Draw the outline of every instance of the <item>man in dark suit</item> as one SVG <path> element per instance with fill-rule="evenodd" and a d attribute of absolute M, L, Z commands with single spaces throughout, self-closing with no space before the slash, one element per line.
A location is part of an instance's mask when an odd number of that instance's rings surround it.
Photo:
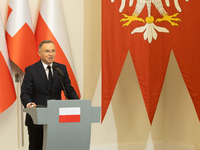
<path fill-rule="evenodd" d="M 64 88 L 65 86 L 66 95 L 68 99 L 79 99 L 74 89 L 71 85 L 71 82 L 65 65 L 54 62 L 56 51 L 55 46 L 53 42 L 49 40 L 45 40 L 40 43 L 38 53 L 41 59 L 41 60 L 30 66 L 25 69 L 25 73 L 23 82 L 21 88 L 21 100 L 23 105 L 27 108 L 36 107 L 40 105 L 45 106 L 47 105 L 47 100 L 54 99 L 60 100 L 61 98 L 61 91 L 64 90 L 62 86 L 61 81 L 59 78 L 59 73 L 51 67 L 54 66 L 58 67 L 61 70 L 64 75 L 60 76 L 63 82 Z M 33 124 L 32 117 L 28 114 L 26 114 L 26 119 L 25 123 L 28 128 L 29 140 L 29 150 L 42 150 L 43 142 L 43 126 L 41 125 L 37 125 Z"/>

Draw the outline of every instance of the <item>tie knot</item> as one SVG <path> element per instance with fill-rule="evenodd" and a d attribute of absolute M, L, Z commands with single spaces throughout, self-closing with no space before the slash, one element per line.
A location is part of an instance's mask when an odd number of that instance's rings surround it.
<path fill-rule="evenodd" d="M 51 66 L 47 66 L 47 67 L 50 71 L 51 67 Z"/>

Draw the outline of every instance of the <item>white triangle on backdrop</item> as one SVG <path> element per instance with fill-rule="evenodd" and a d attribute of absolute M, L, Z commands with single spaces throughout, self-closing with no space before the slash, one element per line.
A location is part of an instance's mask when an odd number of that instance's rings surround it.
<path fill-rule="evenodd" d="M 112 108 L 112 104 L 110 102 L 110 106 L 109 106 L 105 117 L 103 123 L 92 123 L 91 136 L 91 143 L 90 150 L 103 150 L 101 149 L 108 150 L 118 150 L 117 137 L 117 132 L 114 117 Z M 100 73 L 97 85 L 94 96 L 92 101 L 92 105 L 93 107 L 98 106 L 98 107 L 101 106 L 101 71 Z M 113 144 L 105 143 L 108 141 L 112 143 Z M 112 139 L 112 141 L 109 140 Z M 98 140 L 98 144 L 97 142 Z"/>

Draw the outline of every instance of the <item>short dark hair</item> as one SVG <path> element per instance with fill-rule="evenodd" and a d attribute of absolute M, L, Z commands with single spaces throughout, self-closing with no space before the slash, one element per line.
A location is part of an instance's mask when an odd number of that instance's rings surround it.
<path fill-rule="evenodd" d="M 53 42 L 54 41 L 48 40 L 43 40 L 39 45 L 39 51 L 43 45 L 43 44 L 48 43 L 53 43 L 55 45 Z"/>

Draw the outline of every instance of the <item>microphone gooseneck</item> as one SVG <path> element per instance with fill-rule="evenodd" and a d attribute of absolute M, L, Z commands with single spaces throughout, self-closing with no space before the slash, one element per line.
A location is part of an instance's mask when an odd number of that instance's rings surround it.
<path fill-rule="evenodd" d="M 64 76 L 63 72 L 59 69 L 57 64 L 53 64 L 52 67 L 53 69 L 57 71 L 59 78 L 61 82 L 64 93 L 65 97 L 66 100 L 67 98 L 67 96 L 65 87 L 62 80 L 61 76 Z"/>

